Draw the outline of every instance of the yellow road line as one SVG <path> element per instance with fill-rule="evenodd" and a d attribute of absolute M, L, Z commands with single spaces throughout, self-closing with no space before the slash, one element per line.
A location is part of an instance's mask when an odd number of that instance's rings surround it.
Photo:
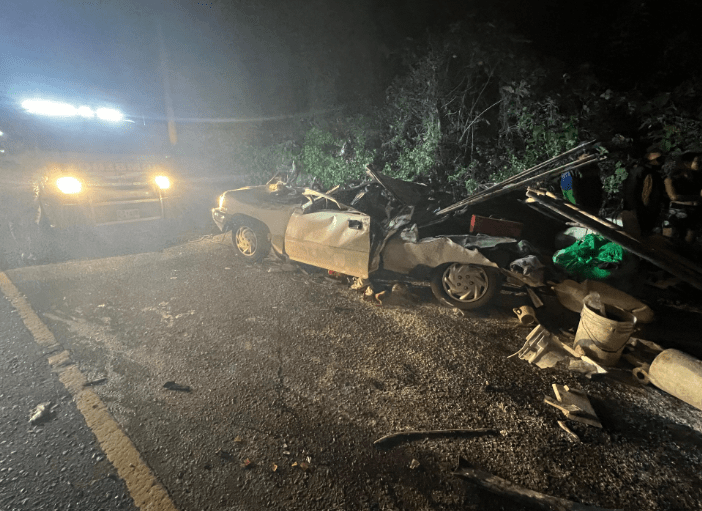
<path fill-rule="evenodd" d="M 72 395 L 89 428 L 93 431 L 103 451 L 124 481 L 136 505 L 146 511 L 177 511 L 166 490 L 157 480 L 142 458 L 134 445 L 110 414 L 105 405 L 94 391 L 84 388 L 86 378 L 70 360 L 70 353 L 65 350 L 48 358 L 49 364 L 58 375 L 60 380 Z M 53 334 L 34 311 L 27 300 L 10 280 L 5 273 L 0 271 L 0 290 L 18 312 L 27 328 L 40 346 L 50 348 L 59 346 Z"/>

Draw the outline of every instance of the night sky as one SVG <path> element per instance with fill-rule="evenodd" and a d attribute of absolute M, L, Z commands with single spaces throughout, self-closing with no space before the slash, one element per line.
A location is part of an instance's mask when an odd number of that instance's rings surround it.
<path fill-rule="evenodd" d="M 89 2 L 74 0 L 6 2 L 0 17 L 0 99 L 11 103 L 38 96 L 94 106 L 115 106 L 131 116 L 159 117 L 164 115 L 164 88 L 158 32 L 161 27 L 174 110 L 178 118 L 246 118 L 325 110 L 341 104 L 380 96 L 392 73 L 387 65 L 390 54 L 420 38 L 429 28 L 439 29 L 467 15 L 525 34 L 535 50 L 558 58 L 574 69 L 585 63 L 624 86 L 635 87 L 640 79 L 678 59 L 681 63 L 670 82 L 684 78 L 687 68 L 692 74 L 700 47 L 699 26 L 694 23 L 695 1 L 662 2 L 592 0 L 571 5 L 555 1 L 476 0 L 431 2 L 422 0 L 348 1 L 299 0 L 185 1 L 126 0 Z M 689 48 L 688 52 L 664 52 L 665 43 L 679 39 L 679 48 Z"/>

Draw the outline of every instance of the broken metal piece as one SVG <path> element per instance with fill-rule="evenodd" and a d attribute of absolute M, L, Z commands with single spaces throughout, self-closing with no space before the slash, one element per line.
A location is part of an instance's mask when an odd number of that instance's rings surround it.
<path fill-rule="evenodd" d="M 452 474 L 469 481 L 492 493 L 508 497 L 530 506 L 537 506 L 541 509 L 555 511 L 615 511 L 599 507 L 575 502 L 537 492 L 520 486 L 487 472 L 472 466 L 464 458 L 459 458 L 458 468 Z"/>
<path fill-rule="evenodd" d="M 575 442 L 578 443 L 580 442 L 580 438 L 566 425 L 564 421 L 557 421 L 557 424 L 567 433 L 568 433 L 570 439 Z"/>
<path fill-rule="evenodd" d="M 376 447 L 389 448 L 406 441 L 411 441 L 428 438 L 445 438 L 449 437 L 472 438 L 482 436 L 494 436 L 499 435 L 499 431 L 492 429 L 482 428 L 484 429 L 453 429 L 437 430 L 415 431 L 406 431 L 387 435 L 377 440 L 373 443 Z"/>
<path fill-rule="evenodd" d="M 516 315 L 520 323 L 524 325 L 532 325 L 538 322 L 535 315 L 533 308 L 527 305 L 525 305 L 518 308 L 514 308 L 513 311 Z"/>
<path fill-rule="evenodd" d="M 544 400 L 544 402 L 561 410 L 567 418 L 596 427 L 601 428 L 603 427 L 590 403 L 586 393 L 581 390 L 576 389 L 572 389 L 567 386 L 553 384 L 553 389 L 557 402 L 547 396 Z"/>
<path fill-rule="evenodd" d="M 511 358 L 517 356 L 531 364 L 535 364 L 542 369 L 552 367 L 565 358 L 565 354 L 559 353 L 561 345 L 552 341 L 555 337 L 540 324 L 528 334 L 525 343 L 521 349 L 507 358 Z"/>

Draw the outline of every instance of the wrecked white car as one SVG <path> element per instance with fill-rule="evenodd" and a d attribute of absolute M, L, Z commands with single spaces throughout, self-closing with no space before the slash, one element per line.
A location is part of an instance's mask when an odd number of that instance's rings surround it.
<path fill-rule="evenodd" d="M 367 278 L 380 269 L 430 281 L 433 293 L 443 303 L 462 309 L 475 309 L 488 303 L 500 288 L 502 273 L 498 261 L 505 265 L 523 255 L 523 246 L 514 238 L 479 235 L 435 236 L 418 240 L 417 224 L 412 219 L 422 194 L 421 185 L 399 182 L 378 173 L 370 173 L 377 182 L 372 190 L 368 185 L 348 190 L 334 190 L 324 193 L 305 188 L 296 188 L 279 181 L 263 185 L 228 191 L 220 196 L 218 207 L 212 210 L 212 216 L 220 231 L 232 233 L 232 245 L 238 254 L 250 261 L 259 261 L 268 255 L 271 248 L 281 257 L 360 278 Z M 349 199 L 350 206 L 342 202 L 343 197 Z"/>

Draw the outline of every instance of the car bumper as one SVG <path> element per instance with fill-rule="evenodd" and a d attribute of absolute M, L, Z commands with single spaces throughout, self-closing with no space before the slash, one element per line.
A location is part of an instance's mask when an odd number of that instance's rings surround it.
<path fill-rule="evenodd" d="M 220 231 L 224 231 L 227 220 L 227 215 L 219 208 L 212 208 L 212 217 L 215 223 Z"/>
<path fill-rule="evenodd" d="M 41 209 L 51 226 L 58 229 L 65 229 L 77 226 L 101 226 L 153 222 L 176 216 L 177 206 L 176 202 L 173 198 L 159 197 L 150 199 L 101 202 L 77 201 L 72 203 L 50 198 L 40 199 Z"/>

